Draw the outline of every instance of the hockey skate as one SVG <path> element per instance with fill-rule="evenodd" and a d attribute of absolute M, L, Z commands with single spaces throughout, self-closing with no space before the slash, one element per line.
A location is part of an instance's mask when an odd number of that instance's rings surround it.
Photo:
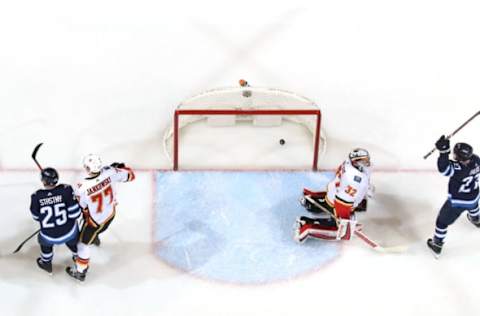
<path fill-rule="evenodd" d="M 40 268 L 45 271 L 51 275 L 52 273 L 52 263 L 50 262 L 44 262 L 39 256 L 36 261 L 39 268 Z"/>
<path fill-rule="evenodd" d="M 85 280 L 88 268 L 86 268 L 83 272 L 79 272 L 76 268 L 75 264 L 74 266 L 70 267 L 70 266 L 66 268 L 66 273 L 73 278 L 83 282 Z"/>
<path fill-rule="evenodd" d="M 475 221 L 470 215 L 471 214 L 467 214 L 467 217 L 470 222 L 478 228 L 480 228 L 480 217 L 479 219 Z"/>
<path fill-rule="evenodd" d="M 427 245 L 432 251 L 435 258 L 438 259 L 440 256 L 442 250 L 443 244 L 443 242 L 435 242 L 434 239 L 430 238 L 427 241 Z"/>

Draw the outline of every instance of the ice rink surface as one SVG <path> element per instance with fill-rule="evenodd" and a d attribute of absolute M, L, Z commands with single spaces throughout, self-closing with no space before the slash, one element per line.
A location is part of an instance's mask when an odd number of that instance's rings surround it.
<path fill-rule="evenodd" d="M 422 159 L 440 135 L 450 133 L 480 109 L 480 42 L 476 39 L 480 28 L 479 11 L 474 1 L 326 1 L 266 2 L 244 1 L 240 4 L 209 0 L 201 2 L 179 1 L 173 3 L 150 1 L 85 1 L 81 3 L 20 1 L 0 4 L 0 196 L 3 218 L 0 222 L 0 304 L 2 315 L 294 315 L 315 313 L 329 315 L 478 315 L 480 232 L 462 216 L 449 230 L 442 257 L 436 261 L 426 248 L 425 241 L 433 232 L 435 217 L 447 194 L 447 179 L 435 172 L 436 154 L 426 160 Z M 291 90 L 319 103 L 328 146 L 319 163 L 322 171 L 332 171 L 354 146 L 369 148 L 374 166 L 372 180 L 376 187 L 376 197 L 369 202 L 369 211 L 358 216 L 367 234 L 384 246 L 405 245 L 409 248 L 402 254 L 378 254 L 359 240 L 326 246 L 314 241 L 304 245 L 288 244 L 296 259 L 306 266 L 326 257 L 319 255 L 328 247 L 332 260 L 301 270 L 297 265 L 289 271 L 277 252 L 261 258 L 273 266 L 259 266 L 253 271 L 238 270 L 238 256 L 218 256 L 230 237 L 252 238 L 255 219 L 271 221 L 272 217 L 261 217 L 261 209 L 253 209 L 237 220 L 234 232 L 225 230 L 220 218 L 206 212 L 216 202 L 210 193 L 221 189 L 217 180 L 205 187 L 205 197 L 191 196 L 175 203 L 181 192 L 172 192 L 171 164 L 162 149 L 163 136 L 170 123 L 175 105 L 188 97 L 207 89 L 233 85 L 243 76 L 253 85 Z M 105 162 L 126 161 L 138 171 L 136 181 L 120 186 L 118 216 L 103 237 L 103 245 L 92 253 L 91 269 L 84 285 L 68 279 L 63 268 L 72 261 L 65 247 L 56 248 L 52 278 L 35 267 L 39 248 L 33 239 L 15 256 L 10 252 L 37 228 L 28 211 L 30 194 L 40 186 L 39 177 L 29 156 L 36 143 L 45 142 L 38 156 L 42 164 L 58 167 L 63 182 L 72 183 L 82 175 L 80 160 L 88 152 L 100 153 Z M 239 139 L 234 130 L 196 130 L 189 144 L 185 135 L 183 165 L 193 165 L 199 160 L 225 164 L 250 161 L 253 170 L 257 163 L 305 167 L 306 158 L 294 137 L 300 131 L 287 129 L 264 140 L 251 135 Z M 242 205 L 275 205 L 297 207 L 293 192 L 302 190 L 301 177 L 287 189 L 263 195 L 248 185 L 248 173 L 239 173 L 243 181 L 231 183 L 238 191 L 225 190 Z M 288 241 L 287 218 L 278 217 L 278 229 L 269 221 L 260 234 L 272 246 Z M 451 140 L 469 142 L 478 152 L 480 125 L 475 120 Z M 192 187 L 202 187 L 201 173 L 181 172 L 176 175 Z M 187 265 L 175 250 L 187 246 L 197 257 Z M 254 276 L 273 275 L 282 270 L 283 276 L 259 281 Z M 171 230 L 180 223 L 187 228 L 184 234 Z M 250 249 L 241 247 L 237 252 L 243 256 Z M 278 146 L 278 137 L 286 139 L 285 146 Z M 224 261 L 220 270 L 213 259 Z M 254 172 L 250 179 L 261 185 Z M 217 244 L 210 243 L 212 235 L 217 237 Z"/>

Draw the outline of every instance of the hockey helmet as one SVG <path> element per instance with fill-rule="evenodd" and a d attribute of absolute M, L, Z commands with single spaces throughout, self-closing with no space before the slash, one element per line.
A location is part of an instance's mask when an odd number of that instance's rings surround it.
<path fill-rule="evenodd" d="M 370 167 L 370 157 L 369 153 L 366 149 L 360 148 L 354 148 L 349 154 L 349 159 L 351 163 L 353 166 L 361 171 L 364 169 L 362 168 Z"/>
<path fill-rule="evenodd" d="M 44 185 L 55 186 L 57 183 L 59 179 L 59 177 L 58 173 L 54 168 L 48 167 L 49 168 L 42 169 L 41 172 L 41 180 Z"/>
<path fill-rule="evenodd" d="M 466 143 L 456 143 L 454 147 L 454 155 L 456 160 L 461 161 L 466 161 L 470 160 L 473 155 L 473 147 Z"/>
<path fill-rule="evenodd" d="M 103 166 L 102 162 L 99 156 L 98 156 L 94 154 L 87 154 L 83 159 L 83 165 L 87 173 L 99 173 L 101 170 Z"/>

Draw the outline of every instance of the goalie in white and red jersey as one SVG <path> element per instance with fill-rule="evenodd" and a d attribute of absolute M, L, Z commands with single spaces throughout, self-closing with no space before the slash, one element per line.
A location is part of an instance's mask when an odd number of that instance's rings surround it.
<path fill-rule="evenodd" d="M 357 222 L 354 211 L 366 211 L 366 206 L 367 202 L 366 198 L 367 194 L 372 187 L 370 185 L 370 157 L 367 150 L 360 148 L 356 148 L 351 151 L 348 158 L 337 168 L 335 179 L 330 182 L 327 187 L 327 192 L 314 192 L 304 188 L 304 195 L 300 202 L 308 211 L 317 214 L 315 218 L 304 216 L 298 218 L 296 223 L 295 238 L 298 242 L 303 242 L 306 238 L 310 237 L 329 240 L 349 240 L 356 227 Z"/>
<path fill-rule="evenodd" d="M 75 190 L 75 194 L 83 211 L 83 215 L 84 221 L 81 230 L 78 245 L 78 255 L 75 261 L 75 265 L 71 267 L 67 267 L 66 272 L 72 277 L 81 281 L 85 280 L 86 274 L 88 269 L 90 256 L 90 247 L 102 232 L 106 230 L 112 222 L 115 215 L 116 199 L 116 185 L 120 182 L 126 182 L 134 180 L 135 176 L 132 170 L 123 163 L 113 163 L 109 166 L 103 166 L 101 159 L 95 155 L 89 154 L 83 160 L 83 165 L 88 175 L 82 182 L 78 184 Z"/>

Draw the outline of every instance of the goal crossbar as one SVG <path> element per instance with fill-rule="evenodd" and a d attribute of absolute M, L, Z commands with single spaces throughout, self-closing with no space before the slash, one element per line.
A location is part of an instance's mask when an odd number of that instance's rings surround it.
<path fill-rule="evenodd" d="M 178 170 L 179 160 L 179 117 L 183 115 L 312 115 L 316 117 L 316 122 L 314 136 L 314 155 L 312 165 L 312 170 L 316 171 L 318 162 L 318 154 L 320 138 L 321 122 L 321 111 L 318 109 L 177 109 L 174 114 L 173 131 L 173 170 Z"/>

